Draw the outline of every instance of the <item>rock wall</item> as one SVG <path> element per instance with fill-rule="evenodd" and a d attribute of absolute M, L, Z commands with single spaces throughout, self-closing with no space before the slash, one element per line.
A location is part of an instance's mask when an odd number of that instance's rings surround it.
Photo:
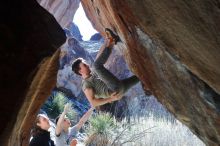
<path fill-rule="evenodd" d="M 194 134 L 195 134 L 208 145 L 218 145 L 220 142 L 220 88 L 220 70 L 219 66 L 220 62 L 220 50 L 218 49 L 220 46 L 220 2 L 215 0 L 186 1 L 178 0 L 165 1 L 159 0 L 152 1 L 148 0 L 141 0 L 137 1 L 129 0 L 120 1 L 116 0 L 103 1 L 91 0 L 81 0 L 82 4 L 88 17 L 92 23 L 94 27 L 104 35 L 104 28 L 108 27 L 114 30 L 121 38 L 122 42 L 118 46 L 123 53 L 129 66 L 132 70 L 141 80 L 145 86 L 145 89 L 150 89 L 158 99 L 168 110 L 174 114 L 176 118 L 189 127 Z"/>
<path fill-rule="evenodd" d="M 75 23 L 71 22 L 68 28 L 69 28 L 70 33 L 79 41 L 83 41 L 82 38 L 84 36 L 82 36 L 78 27 Z"/>
<path fill-rule="evenodd" d="M 65 35 L 62 29 L 56 21 L 55 18 L 44 9 L 34 0 L 24 0 L 20 1 L 6 1 L 1 3 L 0 8 L 1 23 L 0 24 L 0 51 L 1 57 L 0 66 L 1 70 L 0 74 L 1 92 L 0 114 L 1 116 L 0 137 L 0 145 L 7 146 L 14 146 L 21 145 L 26 146 L 28 145 L 30 128 L 34 119 L 35 119 L 37 112 L 42 104 L 46 99 L 55 85 L 56 79 L 56 75 L 58 68 L 58 64 L 59 52 L 55 53 L 61 44 L 65 42 Z"/>
<path fill-rule="evenodd" d="M 97 34 L 92 35 L 90 39 L 90 41 L 102 41 L 103 39 L 103 37 L 99 34 L 101 33 L 95 33 Z"/>
<path fill-rule="evenodd" d="M 69 28 L 70 25 L 73 19 L 75 13 L 79 6 L 80 0 L 37 0 L 39 4 L 51 13 L 56 19 L 63 28 Z"/>

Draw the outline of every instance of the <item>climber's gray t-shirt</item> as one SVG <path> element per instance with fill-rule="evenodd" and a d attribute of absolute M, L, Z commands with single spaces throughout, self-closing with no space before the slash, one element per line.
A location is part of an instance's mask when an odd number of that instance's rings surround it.
<path fill-rule="evenodd" d="M 83 92 L 86 88 L 92 88 L 94 90 L 95 94 L 95 98 L 109 98 L 111 93 L 109 88 L 107 86 L 95 73 L 91 73 L 91 76 L 89 78 L 83 79 L 82 84 L 82 88 Z"/>
<path fill-rule="evenodd" d="M 64 132 L 63 130 L 58 137 L 56 134 L 55 138 L 56 146 L 69 146 L 71 141 L 72 141 L 73 138 L 75 138 L 78 132 L 78 130 L 76 126 L 72 126 L 74 127 L 70 127 L 68 130 L 68 133 Z"/>

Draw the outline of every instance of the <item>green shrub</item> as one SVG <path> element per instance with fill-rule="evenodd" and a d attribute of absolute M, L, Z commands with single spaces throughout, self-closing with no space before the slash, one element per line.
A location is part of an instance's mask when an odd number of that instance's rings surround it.
<path fill-rule="evenodd" d="M 63 112 L 64 106 L 67 102 L 71 102 L 64 96 L 65 95 L 59 92 L 55 92 L 44 104 L 42 107 L 43 110 L 47 113 L 48 117 L 53 118 L 51 119 L 55 119 L 57 116 Z M 71 110 L 67 115 L 70 120 L 73 120 L 76 114 L 74 110 Z"/>
<path fill-rule="evenodd" d="M 115 129 L 116 124 L 115 126 L 114 120 L 111 116 L 110 114 L 106 113 L 100 113 L 102 114 L 97 114 L 90 118 L 89 120 L 90 126 L 89 133 L 105 134 L 110 134 L 108 133 Z"/>

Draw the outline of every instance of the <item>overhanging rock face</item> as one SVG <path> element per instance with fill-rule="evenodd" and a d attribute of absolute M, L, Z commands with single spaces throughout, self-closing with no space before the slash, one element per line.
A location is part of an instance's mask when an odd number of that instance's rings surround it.
<path fill-rule="evenodd" d="M 44 9 L 34 0 L 23 0 L 21 1 L 7 1 L 1 2 L 0 9 L 1 22 L 0 27 L 0 43 L 1 59 L 0 66 L 1 70 L 0 74 L 1 90 L 1 94 L 0 113 L 1 117 L 0 136 L 0 145 L 8 146 L 6 145 L 14 146 L 21 145 L 25 146 L 28 145 L 30 128 L 40 107 L 50 93 L 51 89 L 55 86 L 56 80 L 56 74 L 58 67 L 59 51 L 56 50 L 65 42 L 66 37 L 62 29 L 53 16 Z"/>
<path fill-rule="evenodd" d="M 213 0 L 190 1 L 174 0 L 169 1 L 155 0 L 157 1 L 141 0 L 137 1 L 129 0 L 120 1 L 116 0 L 103 1 L 91 0 L 81 0 L 87 15 L 95 28 L 104 35 L 104 27 L 112 28 L 121 38 L 123 42 L 118 45 L 124 53 L 127 62 L 133 71 L 142 81 L 146 88 L 150 88 L 159 101 L 182 122 L 186 125 L 200 138 L 208 145 L 218 145 L 220 142 L 220 52 L 220 3 Z"/>

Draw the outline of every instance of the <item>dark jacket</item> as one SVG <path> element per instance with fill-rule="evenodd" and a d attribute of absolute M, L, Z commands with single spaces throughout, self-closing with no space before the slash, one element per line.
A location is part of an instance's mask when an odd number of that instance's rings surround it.
<path fill-rule="evenodd" d="M 43 130 L 45 131 L 43 131 L 37 135 L 32 138 L 30 142 L 29 146 L 55 146 L 53 139 L 52 141 L 50 137 L 50 132 Z"/>

